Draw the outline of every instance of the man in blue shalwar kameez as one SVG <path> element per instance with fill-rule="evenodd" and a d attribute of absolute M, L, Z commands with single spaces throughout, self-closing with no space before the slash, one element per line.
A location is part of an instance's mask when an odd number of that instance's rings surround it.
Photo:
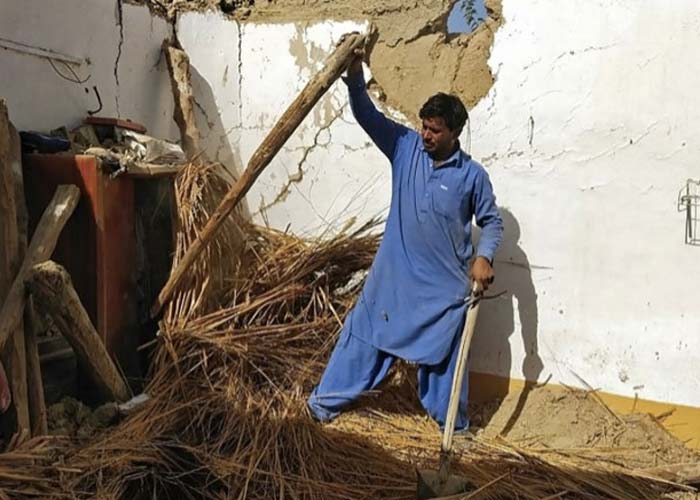
<path fill-rule="evenodd" d="M 484 168 L 460 149 L 458 137 L 467 119 L 466 109 L 457 97 L 439 93 L 429 99 L 421 109 L 422 131 L 418 133 L 387 118 L 375 108 L 366 91 L 360 54 L 348 66 L 346 78 L 351 108 L 356 120 L 392 164 L 392 198 L 383 238 L 361 294 L 348 316 L 322 378 L 308 400 L 309 409 L 319 421 L 330 421 L 364 392 L 374 389 L 383 379 L 396 359 L 401 358 L 418 364 L 418 385 L 420 399 L 425 409 L 442 428 L 445 422 L 457 352 L 470 290 L 469 277 L 486 288 L 493 279 L 492 258 L 502 238 L 503 227 L 489 178 Z M 470 425 L 467 412 L 468 386 L 465 377 L 455 429 L 464 430 Z M 472 219 L 482 229 L 475 255 L 471 242 Z"/>

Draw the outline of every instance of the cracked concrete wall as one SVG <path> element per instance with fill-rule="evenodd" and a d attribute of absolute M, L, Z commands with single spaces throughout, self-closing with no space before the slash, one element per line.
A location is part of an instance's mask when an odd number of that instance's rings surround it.
<path fill-rule="evenodd" d="M 59 78 L 46 59 L 0 48 L 0 95 L 7 99 L 12 119 L 19 129 L 46 131 L 64 125 L 71 127 L 78 125 L 89 111 L 99 107 L 92 87 L 96 86 L 102 99 L 103 109 L 97 116 L 117 116 L 143 123 L 153 135 L 174 139 L 179 137 L 172 119 L 172 98 L 165 61 L 160 57 L 161 41 L 170 35 L 171 29 L 168 21 L 152 16 L 146 7 L 127 4 L 117 0 L 64 0 L 60 2 L 47 2 L 40 0 L 0 1 L 0 38 L 55 51 L 89 61 L 74 69 L 81 79 L 91 77 L 81 85 Z M 60 63 L 55 63 L 58 70 L 68 75 L 68 70 Z"/>

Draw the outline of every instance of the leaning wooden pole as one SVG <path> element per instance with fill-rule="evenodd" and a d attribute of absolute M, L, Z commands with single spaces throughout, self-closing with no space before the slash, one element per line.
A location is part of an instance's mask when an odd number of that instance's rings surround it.
<path fill-rule="evenodd" d="M 45 210 L 37 226 L 22 264 L 11 286 L 0 311 L 0 351 L 21 322 L 25 306 L 25 281 L 33 266 L 49 259 L 54 250 L 62 230 L 77 205 L 80 195 L 79 189 L 73 185 L 59 185 L 51 201 Z"/>
<path fill-rule="evenodd" d="M 47 413 L 44 396 L 44 390 L 43 381 L 41 373 L 40 360 L 38 348 L 39 323 L 34 306 L 34 302 L 31 295 L 27 297 L 25 309 L 26 356 L 27 360 L 27 376 L 29 411 L 32 436 L 39 436 L 48 434 L 47 417 Z"/>
<path fill-rule="evenodd" d="M 365 36 L 358 34 L 351 34 L 345 38 L 328 59 L 323 69 L 317 73 L 283 114 L 252 156 L 244 172 L 224 198 L 198 237 L 188 249 L 182 259 L 175 267 L 152 308 L 151 313 L 152 317 L 157 316 L 164 305 L 170 298 L 187 271 L 212 239 L 226 218 L 247 193 L 255 181 L 318 101 L 342 73 L 353 54 L 365 44 Z"/>
<path fill-rule="evenodd" d="M 182 148 L 190 161 L 201 152 L 200 135 L 196 125 L 194 110 L 194 101 L 193 92 L 190 80 L 190 70 L 189 59 L 186 53 L 167 40 L 163 42 L 162 48 L 170 75 L 173 95 L 175 100 L 174 113 L 173 117 L 180 131 Z"/>
<path fill-rule="evenodd" d="M 51 317 L 54 324 L 72 347 L 81 366 L 85 368 L 96 383 L 104 396 L 119 402 L 127 401 L 131 396 L 130 391 L 119 370 L 111 358 L 99 335 L 95 329 L 74 288 L 69 275 L 64 268 L 51 261 L 47 261 L 33 267 L 27 279 L 27 284 L 38 311 Z"/>
<path fill-rule="evenodd" d="M 10 289 L 12 281 L 19 269 L 25 254 L 27 242 L 27 217 L 22 178 L 21 155 L 21 145 L 19 135 L 9 119 L 7 107 L 4 101 L 0 98 L 0 302 L 3 302 Z M 28 399 L 26 348 L 24 328 L 21 318 L 0 355 L 7 370 L 13 401 L 18 431 L 30 431 L 30 413 Z"/>

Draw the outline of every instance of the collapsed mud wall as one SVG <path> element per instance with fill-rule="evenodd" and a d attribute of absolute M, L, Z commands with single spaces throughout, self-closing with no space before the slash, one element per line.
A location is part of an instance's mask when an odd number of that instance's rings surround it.
<path fill-rule="evenodd" d="M 457 0 L 439 0 L 430 2 L 394 0 L 367 2 L 359 0 L 340 0 L 333 2 L 318 0 L 235 1 L 217 0 L 174 0 L 162 2 L 142 0 L 156 12 L 174 19 L 181 13 L 196 11 L 222 11 L 232 20 L 240 23 L 277 24 L 293 22 L 299 26 L 331 20 L 353 20 L 370 23 L 370 41 L 367 60 L 374 77 L 370 83 L 377 96 L 393 108 L 399 110 L 413 123 L 417 123 L 417 111 L 429 96 L 439 91 L 453 93 L 460 96 L 470 109 L 490 90 L 494 79 L 488 61 L 495 33 L 503 21 L 501 0 L 489 0 L 485 2 L 487 16 L 471 34 L 447 34 L 447 19 Z"/>

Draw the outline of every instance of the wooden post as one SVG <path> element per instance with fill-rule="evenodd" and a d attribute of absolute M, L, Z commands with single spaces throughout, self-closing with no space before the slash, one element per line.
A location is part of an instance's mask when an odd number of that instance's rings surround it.
<path fill-rule="evenodd" d="M 194 111 L 194 105 L 193 93 L 190 81 L 190 70 L 189 59 L 186 53 L 165 40 L 162 45 L 171 79 L 172 91 L 175 99 L 174 114 L 174 119 L 180 131 L 183 150 L 187 158 L 191 160 L 200 152 L 200 135 L 197 129 Z"/>
<path fill-rule="evenodd" d="M 157 316 L 164 304 L 168 301 L 188 269 L 195 261 L 205 247 L 213 238 L 225 219 L 245 195 L 258 177 L 317 102 L 337 79 L 346 67 L 349 60 L 365 43 L 365 36 L 358 34 L 351 34 L 344 39 L 327 61 L 325 67 L 315 75 L 280 118 L 252 156 L 246 169 L 221 202 L 202 231 L 198 239 L 194 241 L 172 272 L 168 281 L 161 291 L 151 311 L 152 318 Z"/>
<path fill-rule="evenodd" d="M 18 134 L 10 122 L 6 105 L 4 100 L 0 100 L 0 301 L 4 301 L 9 292 L 13 280 L 18 271 L 26 249 L 26 208 L 24 204 L 23 186 L 21 180 L 21 148 Z M 17 431 L 30 430 L 24 329 L 21 318 L 13 330 L 9 332 L 10 341 L 4 348 L 0 346 L 3 362 L 7 368 L 8 380 L 11 390 L 17 426 Z"/>
<path fill-rule="evenodd" d="M 80 192 L 76 186 L 70 185 L 59 185 L 53 198 L 44 212 L 38 224 L 21 267 L 11 286 L 0 311 L 0 350 L 4 347 L 7 341 L 21 322 L 25 304 L 25 281 L 33 266 L 48 259 L 53 252 L 62 229 L 78 203 Z"/>
<path fill-rule="evenodd" d="M 38 310 L 50 315 L 54 323 L 73 349 L 79 362 L 90 374 L 104 395 L 119 402 L 127 401 L 131 397 L 129 389 L 107 351 L 105 346 L 90 320 L 72 284 L 70 277 L 64 268 L 51 261 L 47 261 L 35 266 L 28 277 L 27 284 L 35 301 Z"/>
<path fill-rule="evenodd" d="M 27 363 L 29 412 L 31 424 L 31 432 L 32 436 L 48 435 L 47 416 L 44 395 L 44 390 L 41 372 L 37 340 L 39 333 L 39 322 L 36 316 L 33 299 L 30 294 L 26 302 L 25 313 L 26 351 Z"/>

